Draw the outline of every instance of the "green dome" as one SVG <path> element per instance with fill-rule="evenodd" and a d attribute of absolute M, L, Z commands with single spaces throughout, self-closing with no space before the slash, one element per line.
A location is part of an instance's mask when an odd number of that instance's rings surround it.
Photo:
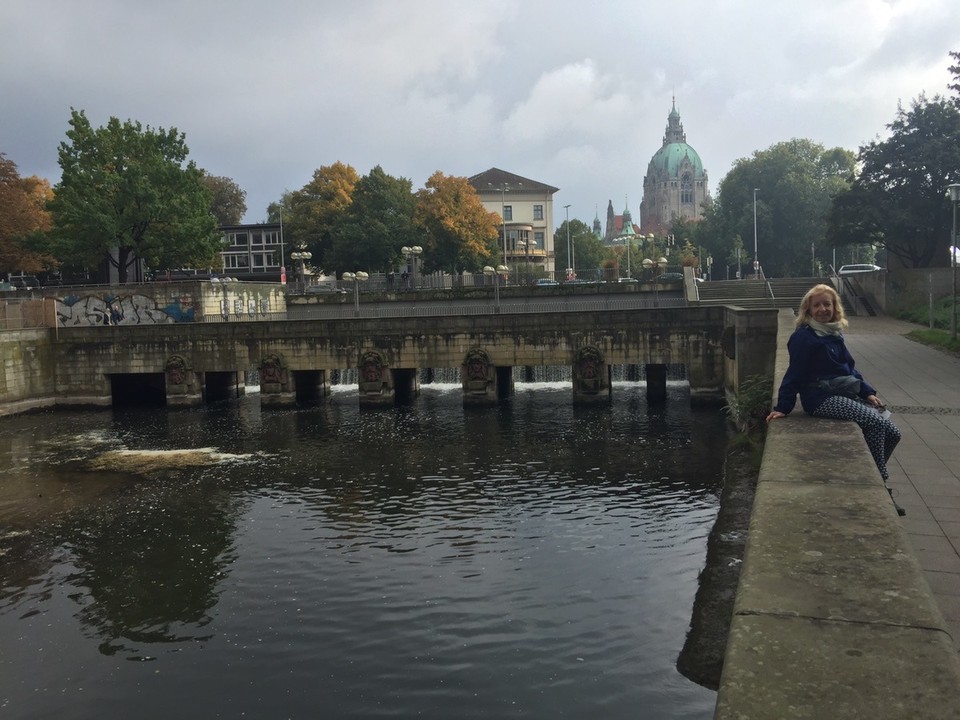
<path fill-rule="evenodd" d="M 674 142 L 663 145 L 652 158 L 650 164 L 651 169 L 660 173 L 664 173 L 670 177 L 678 177 L 679 169 L 685 158 L 687 157 L 694 170 L 694 178 L 703 178 L 703 167 L 702 162 L 697 152 L 691 146 L 684 142 Z"/>

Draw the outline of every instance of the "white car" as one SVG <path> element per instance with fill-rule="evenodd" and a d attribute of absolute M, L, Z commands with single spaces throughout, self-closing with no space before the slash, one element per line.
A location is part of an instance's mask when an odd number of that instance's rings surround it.
<path fill-rule="evenodd" d="M 878 266 L 873 264 L 852 264 L 841 266 L 837 274 L 841 276 L 865 272 L 873 272 L 883 269 Z"/>

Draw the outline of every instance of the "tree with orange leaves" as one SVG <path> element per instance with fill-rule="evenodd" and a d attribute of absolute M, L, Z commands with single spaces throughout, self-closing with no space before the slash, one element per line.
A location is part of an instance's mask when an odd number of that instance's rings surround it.
<path fill-rule="evenodd" d="M 448 271 L 456 274 L 464 270 L 478 271 L 490 258 L 496 258 L 499 219 L 498 215 L 484 208 L 477 193 L 465 177 L 447 176 L 437 170 L 427 181 L 424 188 L 416 193 L 417 202 L 414 217 L 416 224 L 426 232 L 424 262 L 427 270 L 436 269 Z"/>
<path fill-rule="evenodd" d="M 0 152 L 0 270 L 5 276 L 11 272 L 38 273 L 58 265 L 52 256 L 36 249 L 38 242 L 51 226 L 50 214 L 44 206 L 53 197 L 49 182 L 35 176 L 21 178 L 16 164 Z"/>

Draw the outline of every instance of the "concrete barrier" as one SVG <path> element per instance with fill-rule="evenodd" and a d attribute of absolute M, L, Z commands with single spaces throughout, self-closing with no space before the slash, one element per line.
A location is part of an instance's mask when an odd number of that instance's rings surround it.
<path fill-rule="evenodd" d="M 951 638 L 857 425 L 848 422 L 811 418 L 798 409 L 787 418 L 771 424 L 767 437 L 718 694 L 715 718 L 725 720 L 812 718 L 863 718 L 960 718 L 960 663 Z M 780 311 L 775 389 L 787 366 L 786 340 L 794 326 L 792 311 Z"/>

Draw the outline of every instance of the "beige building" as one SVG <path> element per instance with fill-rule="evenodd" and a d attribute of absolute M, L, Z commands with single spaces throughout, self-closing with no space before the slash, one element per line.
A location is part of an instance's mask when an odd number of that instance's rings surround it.
<path fill-rule="evenodd" d="M 554 216 L 553 211 L 553 194 L 557 192 L 558 188 L 495 168 L 468 178 L 469 183 L 474 187 L 486 209 L 497 214 L 501 219 L 499 244 L 501 255 L 498 261 L 511 268 L 521 264 L 535 265 L 538 274 L 542 273 L 552 277 L 555 271 L 555 255 L 553 241 Z"/>

